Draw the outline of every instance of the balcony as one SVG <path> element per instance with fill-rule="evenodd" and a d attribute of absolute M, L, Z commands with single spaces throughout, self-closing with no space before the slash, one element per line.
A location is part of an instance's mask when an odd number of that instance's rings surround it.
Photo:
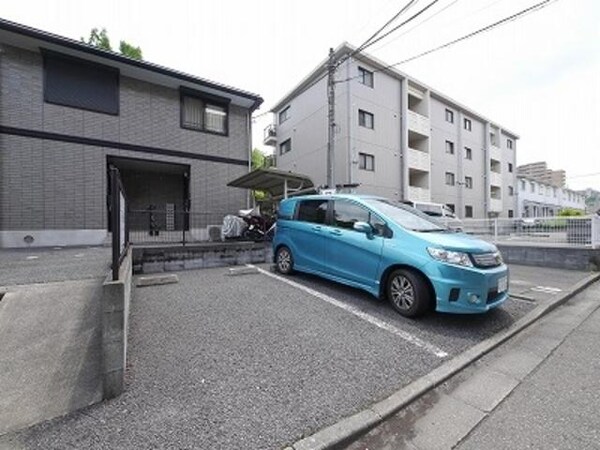
<path fill-rule="evenodd" d="M 490 171 L 490 175 L 489 184 L 492 186 L 502 186 L 502 175 L 499 173 L 492 171 Z"/>
<path fill-rule="evenodd" d="M 277 139 L 276 126 L 273 124 L 269 124 L 264 130 L 264 136 L 263 141 L 264 145 L 271 146 L 276 146 L 277 144 Z"/>
<path fill-rule="evenodd" d="M 502 160 L 502 156 L 501 149 L 497 146 L 492 144 L 490 147 L 490 158 L 497 161 L 501 161 Z"/>
<path fill-rule="evenodd" d="M 410 148 L 408 150 L 408 167 L 413 169 L 417 169 L 422 171 L 429 172 L 430 170 L 430 153 Z"/>
<path fill-rule="evenodd" d="M 408 200 L 414 201 L 429 202 L 431 201 L 430 189 L 412 186 L 408 186 Z"/>
<path fill-rule="evenodd" d="M 501 199 L 490 198 L 490 211 L 493 212 L 497 212 L 499 213 L 503 211 L 503 204 Z"/>
<path fill-rule="evenodd" d="M 429 118 L 408 109 L 408 130 L 413 132 L 421 136 L 430 137 L 430 122 Z"/>

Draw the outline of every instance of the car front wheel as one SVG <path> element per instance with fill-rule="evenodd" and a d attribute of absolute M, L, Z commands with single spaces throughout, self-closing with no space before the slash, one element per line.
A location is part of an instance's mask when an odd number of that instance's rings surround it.
<path fill-rule="evenodd" d="M 393 307 L 400 314 L 407 317 L 417 317 L 422 315 L 427 311 L 431 301 L 428 286 L 421 276 L 405 269 L 397 269 L 390 274 L 387 284 L 387 296 Z"/>
<path fill-rule="evenodd" d="M 287 246 L 279 247 L 276 253 L 276 266 L 279 273 L 286 274 L 291 274 L 293 271 L 293 258 L 290 250 Z"/>

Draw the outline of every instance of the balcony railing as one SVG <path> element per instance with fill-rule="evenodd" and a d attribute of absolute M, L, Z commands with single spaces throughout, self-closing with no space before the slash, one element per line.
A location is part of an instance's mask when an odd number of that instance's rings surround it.
<path fill-rule="evenodd" d="M 415 112 L 411 110 L 408 110 L 408 129 L 423 136 L 430 137 L 430 122 L 429 118 Z"/>
<path fill-rule="evenodd" d="M 275 124 L 271 124 L 264 128 L 264 137 L 263 139 L 264 145 L 273 146 L 277 145 L 277 135 L 276 128 Z"/>
<path fill-rule="evenodd" d="M 408 199 L 414 201 L 429 202 L 431 199 L 430 189 L 413 186 L 408 186 Z"/>
<path fill-rule="evenodd" d="M 430 154 L 422 151 L 410 148 L 408 150 L 408 164 L 409 168 L 412 168 L 427 172 L 431 171 L 430 170 Z"/>

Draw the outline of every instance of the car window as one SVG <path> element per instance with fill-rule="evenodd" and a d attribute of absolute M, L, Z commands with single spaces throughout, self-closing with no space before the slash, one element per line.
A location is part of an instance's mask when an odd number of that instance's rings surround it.
<path fill-rule="evenodd" d="M 343 200 L 334 200 L 333 226 L 349 229 L 353 229 L 354 223 L 359 221 L 369 223 L 373 228 L 373 233 L 376 235 L 385 235 L 386 226 L 385 222 L 366 208 L 355 203 Z"/>
<path fill-rule="evenodd" d="M 298 206 L 297 221 L 313 222 L 312 223 L 324 224 L 326 220 L 326 216 L 328 200 L 306 200 L 300 201 Z"/>
<path fill-rule="evenodd" d="M 364 201 L 387 217 L 403 227 L 415 231 L 427 232 L 434 231 L 442 231 L 446 229 L 429 216 L 414 208 L 401 204 L 396 204 L 384 199 L 370 199 Z"/>

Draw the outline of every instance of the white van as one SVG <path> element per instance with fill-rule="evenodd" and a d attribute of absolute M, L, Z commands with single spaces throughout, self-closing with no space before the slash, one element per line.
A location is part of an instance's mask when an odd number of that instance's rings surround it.
<path fill-rule="evenodd" d="M 402 202 L 413 207 L 428 215 L 437 219 L 444 225 L 453 230 L 462 231 L 463 227 L 461 220 L 457 218 L 454 212 L 446 205 L 437 203 L 423 202 L 407 201 Z"/>

